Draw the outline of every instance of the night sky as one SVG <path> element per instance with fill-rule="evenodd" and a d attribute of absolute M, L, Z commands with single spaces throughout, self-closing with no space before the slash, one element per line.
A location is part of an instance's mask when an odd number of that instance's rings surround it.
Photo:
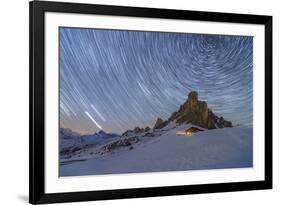
<path fill-rule="evenodd" d="M 60 127 L 68 128 L 83 133 L 93 133 L 102 129 L 107 132 L 122 133 L 137 126 L 142 127 L 148 126 L 152 127 L 158 117 L 165 120 L 185 102 L 190 91 L 194 90 L 199 93 L 199 99 L 207 102 L 209 107 L 216 114 L 230 120 L 235 124 L 252 124 L 252 108 L 253 90 L 252 86 L 253 62 L 253 38 L 244 36 L 233 36 L 198 34 L 126 31 L 68 28 L 60 28 Z"/>

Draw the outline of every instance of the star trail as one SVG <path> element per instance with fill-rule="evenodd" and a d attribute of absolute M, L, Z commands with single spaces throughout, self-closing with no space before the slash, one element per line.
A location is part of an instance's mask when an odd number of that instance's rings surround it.
<path fill-rule="evenodd" d="M 148 126 L 152 127 L 158 117 L 166 119 L 186 101 L 188 93 L 193 90 L 199 92 L 199 99 L 207 102 L 209 107 L 215 113 L 236 124 L 252 124 L 253 76 L 253 38 L 249 36 L 234 36 L 199 34 L 154 32 L 108 30 L 77 28 L 66 28 L 59 28 L 60 72 L 60 127 L 65 127 L 83 133 L 93 133 L 102 129 L 107 132 L 122 133 L 137 126 L 142 127 Z"/>

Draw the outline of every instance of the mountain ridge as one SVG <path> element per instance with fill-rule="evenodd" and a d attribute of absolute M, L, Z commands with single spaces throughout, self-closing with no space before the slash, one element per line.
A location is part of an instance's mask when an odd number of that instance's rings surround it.
<path fill-rule="evenodd" d="M 160 129 L 166 126 L 169 122 L 174 121 L 179 124 L 187 123 L 191 123 L 200 127 L 208 129 L 212 129 L 228 127 L 232 127 L 232 122 L 230 121 L 225 120 L 222 116 L 220 117 L 214 114 L 212 110 L 208 107 L 207 102 L 198 100 L 198 93 L 195 91 L 191 91 L 188 95 L 188 97 L 186 101 L 180 106 L 179 110 L 171 114 L 171 116 L 165 121 L 160 118 L 157 119 L 155 125 L 154 124 L 154 129 Z"/>

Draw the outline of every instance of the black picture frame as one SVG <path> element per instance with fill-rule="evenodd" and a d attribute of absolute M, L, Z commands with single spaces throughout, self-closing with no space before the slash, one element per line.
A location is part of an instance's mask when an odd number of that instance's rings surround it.
<path fill-rule="evenodd" d="M 29 33 L 30 51 L 29 59 L 30 63 L 30 83 L 29 87 L 30 97 L 30 104 L 29 115 L 30 129 L 29 127 L 30 137 L 29 150 L 30 154 L 29 163 L 29 201 L 32 204 L 38 204 L 64 202 L 84 201 L 114 199 L 176 195 L 206 193 L 268 189 L 272 189 L 272 17 L 259 15 L 238 14 L 207 12 L 176 10 L 148 8 L 143 8 L 116 6 L 112 6 L 70 3 L 38 1 L 33 1 L 29 3 L 30 21 L 29 23 L 30 27 Z M 229 183 L 205 184 L 174 186 L 163 187 L 143 188 L 112 190 L 63 193 L 45 193 L 45 161 L 44 157 L 45 149 L 44 145 L 45 119 L 45 108 L 44 59 L 44 52 L 45 12 L 55 12 L 85 14 L 96 14 L 118 16 L 144 17 L 170 19 L 195 20 L 201 21 L 252 24 L 265 25 L 265 111 L 265 180 L 261 181 L 253 181 Z"/>

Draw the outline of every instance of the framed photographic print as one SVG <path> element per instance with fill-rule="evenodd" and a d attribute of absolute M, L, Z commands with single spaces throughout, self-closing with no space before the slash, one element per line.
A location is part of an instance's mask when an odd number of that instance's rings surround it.
<path fill-rule="evenodd" d="M 272 189 L 272 17 L 268 16 L 160 9 L 96 5 L 86 4 L 32 1 L 30 5 L 30 200 L 32 204 L 97 200 L 235 191 L 265 189 Z"/>

